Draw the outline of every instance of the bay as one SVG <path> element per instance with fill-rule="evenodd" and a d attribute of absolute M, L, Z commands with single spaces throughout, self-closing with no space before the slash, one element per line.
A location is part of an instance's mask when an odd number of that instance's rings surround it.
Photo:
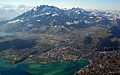
<path fill-rule="evenodd" d="M 88 65 L 90 64 L 89 60 L 85 58 L 81 59 L 80 61 L 74 62 L 67 61 L 59 62 L 61 61 L 56 61 L 49 63 L 38 63 L 40 64 L 36 63 L 31 63 L 26 61 L 24 62 L 18 63 L 20 64 L 12 65 L 10 64 L 6 61 L 2 59 L 0 59 L 0 74 L 3 75 L 72 75 L 77 71 L 78 71 L 82 68 L 83 68 Z"/>

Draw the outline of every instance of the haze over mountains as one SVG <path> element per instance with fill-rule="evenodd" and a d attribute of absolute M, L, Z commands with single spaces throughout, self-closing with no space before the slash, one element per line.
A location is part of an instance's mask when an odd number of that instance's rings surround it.
<path fill-rule="evenodd" d="M 0 4 L 0 21 L 3 21 L 13 19 L 15 17 L 16 17 L 21 14 L 33 8 L 32 6 L 20 5 L 10 5 Z"/>

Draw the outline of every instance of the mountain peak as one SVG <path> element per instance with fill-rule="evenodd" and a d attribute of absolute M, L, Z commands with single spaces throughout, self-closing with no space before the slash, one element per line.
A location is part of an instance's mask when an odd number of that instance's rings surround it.
<path fill-rule="evenodd" d="M 43 12 L 50 11 L 54 11 L 59 10 L 59 8 L 52 6 L 45 5 L 41 5 L 36 7 L 35 7 L 30 11 L 39 11 Z"/>

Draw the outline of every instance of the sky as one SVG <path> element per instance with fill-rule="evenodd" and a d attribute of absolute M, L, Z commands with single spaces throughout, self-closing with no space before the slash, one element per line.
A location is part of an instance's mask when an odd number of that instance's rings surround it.
<path fill-rule="evenodd" d="M 96 9 L 111 10 L 120 10 L 120 0 L 0 0 L 0 4 L 5 4 L 14 5 L 18 5 L 22 4 L 32 6 L 47 5 L 51 5 L 61 8 L 67 8 L 78 7 L 88 9 Z"/>

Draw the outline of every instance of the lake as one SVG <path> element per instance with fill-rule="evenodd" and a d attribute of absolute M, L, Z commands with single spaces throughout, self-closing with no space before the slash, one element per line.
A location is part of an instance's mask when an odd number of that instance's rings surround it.
<path fill-rule="evenodd" d="M 2 32 L 0 32 L 0 36 L 4 36 L 11 35 L 13 34 Z"/>
<path fill-rule="evenodd" d="M 10 64 L 6 61 L 2 59 L 0 59 L 0 75 L 72 75 L 77 71 L 78 71 L 82 68 L 90 64 L 89 60 L 85 58 L 81 59 L 81 60 L 76 62 L 72 62 L 64 61 L 65 62 L 56 61 L 49 63 L 46 64 L 42 63 L 39 64 L 27 62 L 27 61 L 19 63 L 20 64 L 12 65 Z"/>

